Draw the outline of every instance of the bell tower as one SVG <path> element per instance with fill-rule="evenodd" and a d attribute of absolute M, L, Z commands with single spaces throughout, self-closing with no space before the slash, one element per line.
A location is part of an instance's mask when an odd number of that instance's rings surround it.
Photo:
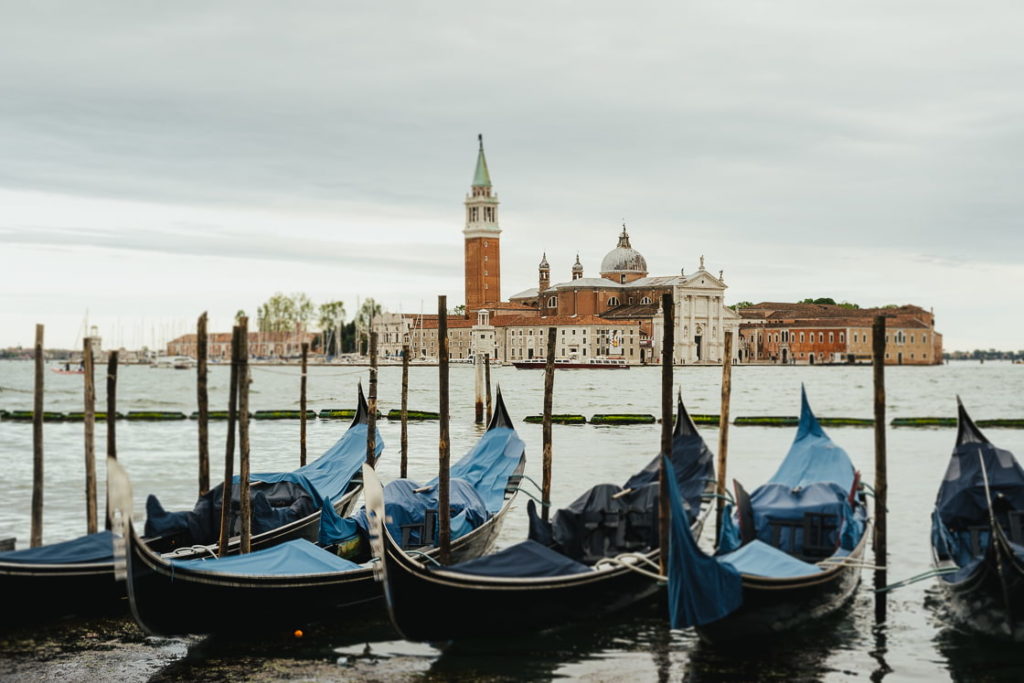
<path fill-rule="evenodd" d="M 500 254 L 499 237 L 501 232 L 498 222 L 498 200 L 496 194 L 492 194 L 492 187 L 482 141 L 482 135 L 478 135 L 479 146 L 477 161 L 471 189 L 464 202 L 466 211 L 464 232 L 465 244 L 465 304 L 467 313 L 501 301 L 500 286 Z"/>

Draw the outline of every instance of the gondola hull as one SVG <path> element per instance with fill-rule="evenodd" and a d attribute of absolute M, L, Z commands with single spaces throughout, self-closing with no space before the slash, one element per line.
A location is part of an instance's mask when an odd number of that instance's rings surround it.
<path fill-rule="evenodd" d="M 345 572 L 287 576 L 252 576 L 210 573 L 172 565 L 163 557 L 151 551 L 132 532 L 128 546 L 129 596 L 134 619 L 149 633 L 155 635 L 210 634 L 262 631 L 289 630 L 315 622 L 348 621 L 352 611 L 364 608 L 383 610 L 382 588 L 374 579 L 372 569 L 367 568 Z M 501 510 L 483 525 L 453 542 L 452 553 L 459 561 L 482 556 L 492 548 L 500 532 L 504 516 L 511 504 L 510 499 Z M 435 556 L 436 547 L 425 554 Z"/>
<path fill-rule="evenodd" d="M 944 597 L 943 606 L 957 628 L 998 639 L 1007 639 L 1019 642 L 1024 641 L 1024 566 L 1008 546 L 1004 539 L 999 539 L 972 571 L 966 576 L 957 581 L 950 581 L 940 578 L 939 583 Z M 937 563 L 938 568 L 953 567 L 952 563 Z M 999 565 L 1000 559 L 1002 564 L 1002 575 L 1005 579 L 1005 593 Z M 996 557 L 997 552 L 1002 554 L 1001 558 Z"/>
<path fill-rule="evenodd" d="M 72 614 L 85 616 L 123 613 L 127 607 L 124 581 L 115 581 L 112 562 L 99 563 L 60 565 L 25 565 L 14 563 L 0 563 L 0 601 L 8 607 L 0 618 L 0 626 L 6 628 Z M 14 605 L 24 605 L 29 597 L 31 601 L 27 609 L 15 609 Z"/>
<path fill-rule="evenodd" d="M 797 628 L 835 612 L 851 598 L 860 582 L 862 560 L 870 530 L 866 527 L 859 543 L 848 556 L 846 563 L 830 567 L 821 573 L 802 577 L 779 579 L 764 578 L 746 574 L 742 575 L 743 602 L 740 608 L 722 619 L 696 628 L 698 634 L 705 642 L 718 643 L 740 640 L 751 637 L 762 637 L 785 632 Z"/>
<path fill-rule="evenodd" d="M 420 641 L 441 641 L 484 637 L 541 630 L 579 621 L 601 617 L 652 597 L 661 589 L 656 580 L 627 568 L 602 569 L 571 576 L 543 578 L 506 578 L 496 579 L 441 570 L 432 571 L 408 556 L 385 533 L 385 591 L 392 622 L 406 639 Z M 656 551 L 646 556 L 657 563 L 659 555 Z"/>

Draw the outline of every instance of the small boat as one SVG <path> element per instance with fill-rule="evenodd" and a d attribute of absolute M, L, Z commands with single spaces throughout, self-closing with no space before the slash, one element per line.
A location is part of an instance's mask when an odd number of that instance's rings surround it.
<path fill-rule="evenodd" d="M 195 367 L 195 360 L 187 356 L 160 356 L 153 360 L 150 365 L 151 368 L 189 369 Z"/>
<path fill-rule="evenodd" d="M 360 547 L 365 540 L 366 515 L 362 514 L 342 520 L 329 534 L 321 534 L 318 545 L 300 538 L 266 549 L 232 557 L 183 560 L 154 552 L 141 541 L 129 523 L 127 533 L 126 567 L 129 597 L 134 618 L 147 633 L 159 635 L 234 633 L 241 631 L 282 630 L 287 632 L 313 622 L 352 619 L 352 610 L 382 602 L 382 593 L 371 564 L 360 564 L 339 555 Z M 525 445 L 514 430 L 499 392 L 494 415 L 488 429 L 472 450 L 451 468 L 452 557 L 463 560 L 484 554 L 493 546 L 525 466 Z M 408 480 L 396 480 L 385 489 L 389 521 L 421 558 L 436 556 L 437 480 L 422 487 Z M 122 488 L 130 488 L 122 469 L 116 476 Z M 377 481 L 370 466 L 363 464 L 363 476 Z"/>
<path fill-rule="evenodd" d="M 447 566 L 426 565 L 402 549 L 390 525 L 383 526 L 384 510 L 376 509 L 372 537 L 392 623 L 407 640 L 444 641 L 542 630 L 575 621 L 601 618 L 658 594 L 658 476 L 660 455 L 623 485 L 604 484 L 591 488 L 567 508 L 556 513 L 550 525 L 537 517 L 533 501 L 529 503 L 531 538 L 488 556 Z M 698 535 L 705 517 L 700 513 L 704 494 L 714 486 L 713 458 L 680 401 L 670 460 L 675 461 L 679 487 L 686 491 L 688 523 Z M 367 477 L 367 504 L 370 509 L 376 487 Z"/>
<path fill-rule="evenodd" d="M 801 389 L 801 418 L 795 440 L 773 478 L 750 495 L 736 482 L 736 511 L 724 516 L 717 553 L 714 557 L 703 554 L 687 531 L 674 522 L 669 563 L 669 604 L 673 628 L 694 625 L 701 639 L 714 643 L 768 636 L 793 629 L 838 610 L 850 598 L 859 583 L 861 566 L 870 524 L 859 475 L 846 452 L 828 437 L 809 407 L 806 392 Z"/>
<path fill-rule="evenodd" d="M 80 363 L 76 365 L 71 363 L 64 363 L 51 367 L 51 371 L 58 374 L 67 375 L 81 375 L 85 373 L 84 367 Z"/>
<path fill-rule="evenodd" d="M 72 613 L 83 615 L 124 608 L 125 581 L 115 578 L 115 549 L 118 544 L 123 548 L 123 536 L 109 531 L 102 531 L 67 541 L 0 554 L 0 599 L 10 606 L 32 598 L 32 615 L 26 615 L 20 610 L 5 610 L 0 622 L 48 618 Z M 329 476 L 339 491 L 333 504 L 338 514 L 348 514 L 358 500 L 362 487 L 361 481 L 352 478 L 365 458 L 367 407 L 360 387 L 359 410 L 349 429 L 334 446 L 313 463 L 297 471 L 310 473 L 308 479 L 318 482 Z M 146 506 L 156 521 L 146 539 L 137 539 L 140 544 L 150 544 L 156 551 L 176 551 L 180 557 L 209 555 L 212 551 L 209 545 L 196 546 L 189 530 L 195 531 L 202 525 L 195 510 L 188 513 L 166 513 L 152 495 Z M 264 547 L 298 537 L 317 536 L 321 515 L 319 510 L 313 514 L 253 536 L 253 547 Z M 202 498 L 197 506 L 212 515 L 213 502 L 218 517 L 221 486 Z M 299 479 L 290 473 L 275 475 L 253 475 L 253 479 L 264 478 Z M 229 541 L 229 552 L 237 553 L 240 539 L 236 535 Z M 384 448 L 378 435 L 378 449 Z M 273 514 L 263 517 L 272 522 Z M 118 494 L 111 488 L 111 498 Z"/>
<path fill-rule="evenodd" d="M 585 361 L 574 359 L 555 359 L 555 369 L 629 369 L 630 365 L 622 358 L 601 357 L 599 358 L 591 358 Z M 522 361 L 513 361 L 512 364 L 519 369 L 543 369 L 547 366 L 545 359 L 531 359 Z"/>
<path fill-rule="evenodd" d="M 931 542 L 934 564 L 940 575 L 938 581 L 946 598 L 942 603 L 957 627 L 1000 639 L 1024 640 L 1024 625 L 1020 620 L 1024 613 L 1024 470 L 1011 452 L 995 447 L 977 427 L 958 398 L 958 430 L 956 442 L 945 476 L 939 488 L 932 520 Z"/>

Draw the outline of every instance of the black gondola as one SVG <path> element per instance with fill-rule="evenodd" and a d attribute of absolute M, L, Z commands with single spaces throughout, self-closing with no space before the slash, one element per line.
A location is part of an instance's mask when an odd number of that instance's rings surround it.
<path fill-rule="evenodd" d="M 299 539 L 259 552 L 220 559 L 181 561 L 157 554 L 141 542 L 129 525 L 127 552 L 129 598 L 135 619 L 148 633 L 162 635 L 225 633 L 254 630 L 290 630 L 309 623 L 351 618 L 351 608 L 381 600 L 382 593 L 371 568 L 337 556 L 335 547 L 324 548 Z M 517 435 L 499 392 L 492 421 L 474 448 L 452 467 L 453 558 L 460 559 L 478 557 L 493 546 L 525 465 L 525 446 Z M 419 487 L 405 479 L 391 483 L 394 501 L 405 495 L 426 502 L 413 513 L 407 513 L 402 529 L 423 556 L 435 556 L 436 514 L 428 509 L 431 501 L 436 509 L 436 484 Z M 464 533 L 456 535 L 456 524 L 466 524 L 472 514 L 481 514 L 481 503 L 486 509 L 486 519 L 471 529 L 463 527 Z M 359 535 L 359 515 L 346 521 L 355 535 Z M 466 501 L 475 496 L 479 504 L 472 508 Z M 374 472 L 364 464 L 364 472 Z M 397 519 L 401 510 L 392 511 Z"/>
<path fill-rule="evenodd" d="M 6 610 L 9 619 L 0 616 L 0 623 L 46 618 L 63 614 L 90 614 L 123 609 L 122 599 L 126 596 L 125 581 L 115 578 L 114 535 L 107 530 L 72 540 L 19 551 L 0 553 L 0 599 L 11 605 L 30 596 L 46 596 L 36 601 L 31 615 L 20 614 L 17 610 Z M 149 533 L 141 540 L 160 553 L 177 548 L 176 557 L 184 558 L 210 554 L 210 546 L 189 539 L 188 527 L 196 528 L 197 513 L 165 513 L 151 496 L 146 508 L 165 519 L 164 530 L 176 526 L 182 530 L 176 533 Z M 365 453 L 365 431 L 368 420 L 368 408 L 360 386 L 357 412 L 348 430 L 335 445 L 308 467 L 325 469 L 355 454 Z M 268 547 L 293 538 L 317 537 L 321 514 L 319 510 L 253 536 L 253 548 Z M 357 502 L 362 489 L 361 479 L 352 477 L 360 464 L 358 459 L 353 466 L 343 468 L 337 485 L 340 495 L 333 495 L 331 503 L 339 515 L 349 515 Z M 200 499 L 197 510 L 205 503 L 208 518 L 219 517 L 221 485 Z M 229 553 L 238 553 L 239 537 L 234 536 L 229 541 Z M 253 495 L 274 485 L 256 482 L 253 487 Z M 282 477 L 289 475 L 254 475 L 254 480 Z M 273 523 L 275 515 L 267 515 L 267 526 Z M 384 444 L 378 435 L 378 456 Z"/>
<path fill-rule="evenodd" d="M 546 527 L 536 516 L 532 501 L 529 505 L 531 514 L 531 539 L 486 557 L 446 567 L 424 565 L 405 552 L 376 517 L 372 536 L 375 556 L 381 559 L 381 575 L 392 623 L 407 640 L 443 641 L 537 630 L 606 615 L 653 596 L 658 592 L 658 469 L 660 461 L 658 457 L 621 487 L 609 484 L 594 487 L 570 506 L 554 515 L 552 525 Z M 691 504 L 689 518 L 697 534 L 705 518 L 700 512 L 704 494 L 714 483 L 713 458 L 680 401 L 671 454 Z M 367 476 L 366 496 L 369 507 L 375 486 Z"/>
<path fill-rule="evenodd" d="M 775 475 L 750 495 L 736 484 L 736 514 L 724 517 L 717 556 L 706 557 L 687 534 L 673 530 L 669 567 L 670 603 L 673 626 L 695 626 L 702 639 L 711 642 L 733 641 L 785 632 L 836 611 L 851 597 L 859 582 L 862 560 L 870 525 L 859 476 L 847 454 L 827 436 L 814 415 L 802 389 L 800 422 L 795 440 Z"/>
<path fill-rule="evenodd" d="M 939 583 L 947 598 L 942 603 L 957 627 L 997 638 L 1024 640 L 1024 486 L 1024 471 L 1011 452 L 995 447 L 975 425 L 958 398 L 958 431 L 956 443 L 943 481 L 940 485 L 932 518 L 932 549 L 935 566 L 941 573 Z"/>

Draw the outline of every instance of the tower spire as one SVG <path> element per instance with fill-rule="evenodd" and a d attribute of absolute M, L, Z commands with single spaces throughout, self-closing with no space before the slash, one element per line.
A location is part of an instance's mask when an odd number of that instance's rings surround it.
<path fill-rule="evenodd" d="M 479 144 L 478 155 L 472 187 L 489 188 L 492 186 L 483 146 L 482 134 L 478 134 L 478 142 Z"/>

